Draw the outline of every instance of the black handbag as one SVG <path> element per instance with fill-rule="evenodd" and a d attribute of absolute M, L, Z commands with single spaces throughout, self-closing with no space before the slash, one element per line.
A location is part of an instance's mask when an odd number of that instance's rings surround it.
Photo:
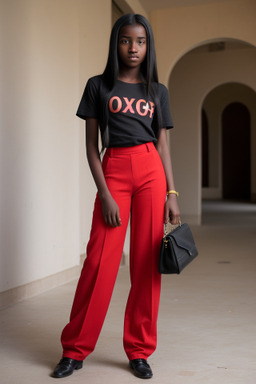
<path fill-rule="evenodd" d="M 172 232 L 166 233 L 162 240 L 161 245 L 160 257 L 159 262 L 159 273 L 164 274 L 180 274 L 183 269 L 198 255 L 198 253 L 192 233 L 188 224 L 184 223 L 176 227 Z"/>

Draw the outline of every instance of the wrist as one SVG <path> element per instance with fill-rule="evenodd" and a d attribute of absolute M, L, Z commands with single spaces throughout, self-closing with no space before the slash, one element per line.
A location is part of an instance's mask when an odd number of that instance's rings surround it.
<path fill-rule="evenodd" d="M 110 194 L 109 190 L 105 190 L 107 191 L 98 191 L 99 196 L 100 200 L 104 201 L 105 200 L 110 197 Z"/>
<path fill-rule="evenodd" d="M 177 198 L 179 195 L 179 193 L 175 190 L 168 190 L 167 193 L 167 197 L 171 196 L 172 195 L 176 195 Z"/>

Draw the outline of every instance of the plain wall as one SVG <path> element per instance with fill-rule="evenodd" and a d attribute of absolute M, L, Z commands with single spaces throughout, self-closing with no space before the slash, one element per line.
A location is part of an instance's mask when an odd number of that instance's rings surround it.
<path fill-rule="evenodd" d="M 85 123 L 75 116 L 86 83 L 89 77 L 102 72 L 106 64 L 112 21 L 112 0 L 9 0 L 0 0 L 0 43 L 1 51 L 0 62 L 1 68 L 0 72 L 1 88 L 0 92 L 1 140 L 1 175 L 0 204 L 1 220 L 0 255 L 0 280 L 1 304 L 7 305 L 14 301 L 53 287 L 77 276 L 90 232 L 92 214 L 96 190 L 87 162 L 85 152 Z M 138 0 L 118 0 L 119 5 L 126 12 L 134 11 L 148 16 Z"/>
<path fill-rule="evenodd" d="M 90 219 L 95 189 L 85 160 L 84 143 L 84 125 L 75 115 L 85 83 L 89 77 L 103 69 L 108 49 L 109 31 L 111 27 L 111 1 L 53 0 L 2 0 L 0 16 L 1 32 L 1 225 L 1 241 L 0 292 L 58 273 L 79 264 L 90 225 Z"/>

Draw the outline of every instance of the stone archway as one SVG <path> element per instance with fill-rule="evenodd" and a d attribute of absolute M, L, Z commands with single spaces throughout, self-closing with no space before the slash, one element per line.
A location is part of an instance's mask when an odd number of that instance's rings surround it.
<path fill-rule="evenodd" d="M 220 199 L 224 198 L 239 199 L 251 199 L 253 202 L 253 185 L 255 182 L 255 177 L 256 163 L 253 148 L 255 146 L 256 124 L 256 113 L 255 109 L 256 99 L 256 92 L 244 84 L 236 83 L 228 83 L 219 86 L 210 91 L 204 100 L 202 107 L 207 115 L 209 128 L 209 150 L 208 154 L 209 160 L 209 186 L 202 189 L 202 197 L 208 199 Z M 229 115 L 224 117 L 226 125 L 230 125 L 222 134 L 223 116 L 224 110 Z M 242 167 L 243 178 L 237 176 L 237 170 Z M 238 145 L 242 147 L 243 140 L 243 155 Z M 239 112 L 240 109 L 245 110 L 245 112 Z M 240 164 L 235 164 L 237 160 Z M 235 133 L 236 128 L 238 132 Z"/>
<path fill-rule="evenodd" d="M 230 41 L 224 50 L 214 51 L 209 49 L 209 44 L 202 46 L 188 53 L 179 60 L 173 69 L 169 79 L 169 87 L 171 107 L 174 119 L 175 130 L 171 134 L 171 149 L 176 183 L 181 192 L 180 203 L 184 218 L 191 222 L 200 223 L 202 198 L 222 198 L 221 139 L 220 140 L 221 113 L 228 104 L 235 101 L 232 97 L 232 93 L 238 97 L 238 101 L 244 102 L 250 111 L 252 118 L 252 137 L 251 146 L 256 145 L 256 122 L 255 99 L 256 84 L 252 62 L 256 64 L 256 48 L 234 40 L 233 45 Z M 203 107 L 207 113 L 209 128 L 209 188 L 202 188 L 201 184 L 202 178 L 202 165 L 201 146 L 202 142 L 201 125 L 201 113 Z M 252 154 L 252 194 L 256 187 L 256 179 L 253 175 L 256 170 L 256 156 Z M 209 94 L 217 88 L 213 104 L 204 107 Z M 244 71 L 245 66 L 249 71 Z"/>

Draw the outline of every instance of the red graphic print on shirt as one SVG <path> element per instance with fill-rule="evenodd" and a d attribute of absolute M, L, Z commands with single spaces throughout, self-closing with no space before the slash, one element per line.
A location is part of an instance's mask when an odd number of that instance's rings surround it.
<path fill-rule="evenodd" d="M 109 108 L 110 112 L 115 113 L 121 112 L 125 114 L 129 111 L 131 114 L 135 114 L 136 112 L 141 116 L 146 116 L 148 115 L 150 119 L 152 119 L 154 111 L 155 104 L 151 101 L 147 102 L 146 100 L 142 99 L 137 100 L 134 98 L 129 99 L 126 97 L 121 98 L 117 96 L 113 96 L 109 101 Z"/>

